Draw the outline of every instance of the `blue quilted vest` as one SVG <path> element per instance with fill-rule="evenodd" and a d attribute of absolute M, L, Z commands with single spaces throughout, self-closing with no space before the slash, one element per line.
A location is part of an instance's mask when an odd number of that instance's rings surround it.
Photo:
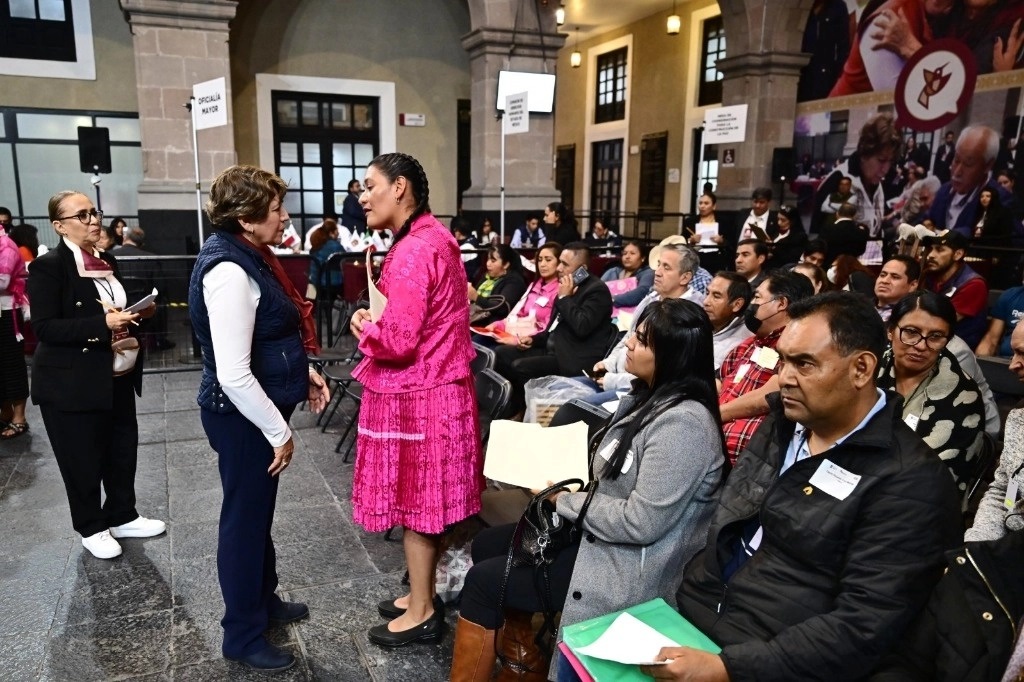
<path fill-rule="evenodd" d="M 201 408 L 220 413 L 232 412 L 236 410 L 217 380 L 216 363 L 211 337 L 208 311 L 203 294 L 202 281 L 205 274 L 217 264 L 226 261 L 237 263 L 260 288 L 260 299 L 257 307 L 251 354 L 251 371 L 272 402 L 280 406 L 293 406 L 307 397 L 308 383 L 308 365 L 300 334 L 300 314 L 267 265 L 258 253 L 236 242 L 233 236 L 214 233 L 204 244 L 199 254 L 190 280 L 189 305 L 192 328 L 202 350 L 203 372 L 198 395 L 198 402 Z"/>

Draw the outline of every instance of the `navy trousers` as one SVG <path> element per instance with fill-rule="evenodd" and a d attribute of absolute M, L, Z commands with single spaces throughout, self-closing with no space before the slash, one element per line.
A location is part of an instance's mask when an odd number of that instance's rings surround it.
<path fill-rule="evenodd" d="M 219 528 L 218 555 L 218 576 L 225 604 L 225 615 L 221 622 L 224 629 L 223 655 L 234 658 L 246 657 L 269 646 L 263 634 L 268 625 L 268 610 L 280 600 L 275 593 L 278 584 L 275 550 L 271 535 L 279 478 L 268 474 L 267 470 L 273 461 L 273 449 L 260 430 L 238 412 L 222 414 L 201 410 L 202 423 L 211 445 L 217 453 L 223 492 L 223 500 Z M 295 406 L 283 408 L 278 406 L 287 421 Z"/>

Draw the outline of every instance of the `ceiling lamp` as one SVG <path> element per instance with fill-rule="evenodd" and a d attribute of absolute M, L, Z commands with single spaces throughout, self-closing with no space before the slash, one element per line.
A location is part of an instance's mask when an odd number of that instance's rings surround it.
<path fill-rule="evenodd" d="M 561 27 L 565 22 L 566 11 L 563 3 L 560 3 L 558 8 L 556 9 L 555 16 L 556 24 Z"/>
<path fill-rule="evenodd" d="M 578 46 L 578 26 L 575 30 L 575 38 L 574 49 L 570 56 L 570 64 L 572 68 L 579 68 L 582 63 L 582 56 Z"/>
<path fill-rule="evenodd" d="M 679 35 L 681 28 L 681 19 L 676 10 L 676 2 L 674 0 L 673 5 L 672 14 L 667 19 L 666 30 L 669 35 Z"/>

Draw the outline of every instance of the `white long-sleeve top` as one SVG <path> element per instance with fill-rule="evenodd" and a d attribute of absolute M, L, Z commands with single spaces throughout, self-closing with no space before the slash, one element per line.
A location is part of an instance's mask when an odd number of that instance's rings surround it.
<path fill-rule="evenodd" d="M 274 448 L 284 445 L 292 436 L 289 425 L 251 372 L 251 351 L 257 305 L 260 300 L 259 285 L 238 265 L 231 262 L 221 262 L 209 270 L 203 278 L 203 296 L 207 307 L 218 381 L 229 398 L 241 414 L 258 428 Z"/>

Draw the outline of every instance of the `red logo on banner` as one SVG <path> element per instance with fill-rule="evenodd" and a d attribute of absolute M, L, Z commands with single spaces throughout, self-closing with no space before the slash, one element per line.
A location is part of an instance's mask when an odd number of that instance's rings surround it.
<path fill-rule="evenodd" d="M 897 81 L 894 97 L 899 125 L 923 132 L 938 130 L 952 121 L 967 105 L 974 92 L 977 76 L 977 67 L 973 55 L 963 42 L 951 39 L 933 40 L 918 51 L 904 66 Z"/>

